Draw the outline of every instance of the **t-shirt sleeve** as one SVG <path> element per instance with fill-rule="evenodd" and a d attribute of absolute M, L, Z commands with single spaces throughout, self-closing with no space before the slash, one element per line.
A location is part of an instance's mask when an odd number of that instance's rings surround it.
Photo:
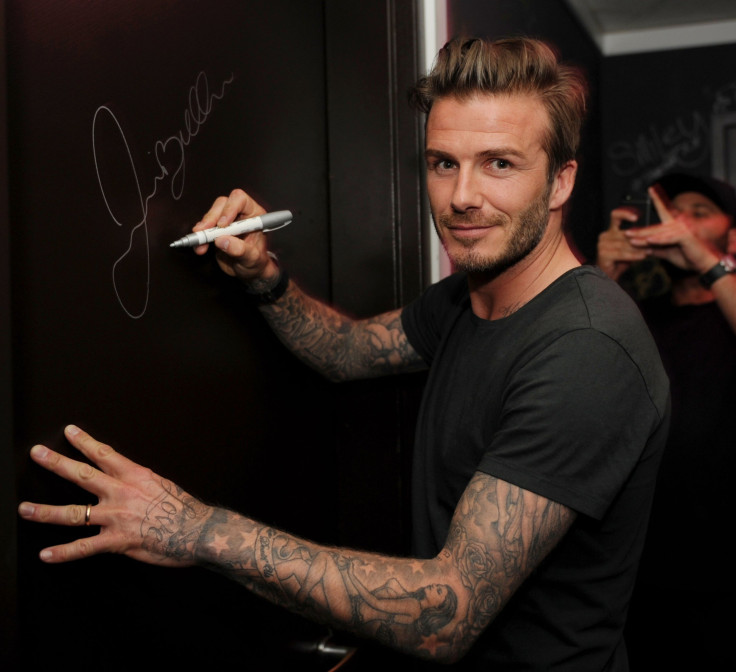
<path fill-rule="evenodd" d="M 638 367 L 623 348 L 611 338 L 593 329 L 581 329 L 562 336 L 536 356 L 514 375 L 507 388 L 500 430 L 493 435 L 492 444 L 479 463 L 479 470 L 551 499 L 596 519 L 601 518 L 631 473 L 661 419 Z"/>
<path fill-rule="evenodd" d="M 401 318 L 403 327 L 409 341 L 427 365 L 431 365 L 435 356 L 443 334 L 459 311 L 464 302 L 468 301 L 467 280 L 465 275 L 455 274 L 427 288 L 420 297 L 403 308 Z"/>

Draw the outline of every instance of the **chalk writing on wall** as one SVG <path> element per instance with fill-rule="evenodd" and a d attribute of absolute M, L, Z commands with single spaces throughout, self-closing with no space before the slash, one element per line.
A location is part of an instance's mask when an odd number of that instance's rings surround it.
<path fill-rule="evenodd" d="M 698 167 L 709 155 L 710 130 L 709 121 L 702 113 L 696 111 L 680 116 L 663 126 L 650 125 L 648 129 L 640 133 L 632 140 L 623 140 L 610 144 L 607 154 L 612 170 L 616 175 L 627 177 L 638 175 L 631 185 L 634 190 L 638 190 L 663 173 L 676 167 L 685 169 Z"/>
<path fill-rule="evenodd" d="M 710 168 L 713 117 L 736 110 L 736 81 L 730 81 L 713 92 L 710 108 L 687 111 L 660 125 L 650 123 L 632 138 L 612 142 L 606 149 L 606 156 L 613 174 L 626 180 L 630 192 L 641 192 L 663 174 L 674 171 L 708 172 Z"/>
<path fill-rule="evenodd" d="M 714 101 L 712 110 L 713 114 L 722 114 L 727 112 L 736 110 L 736 81 L 727 84 L 719 88 L 714 95 Z"/>
<path fill-rule="evenodd" d="M 148 229 L 149 203 L 168 179 L 171 199 L 179 201 L 184 191 L 185 181 L 186 149 L 211 116 L 215 102 L 224 99 L 226 87 L 234 81 L 233 74 L 223 81 L 218 90 L 211 92 L 207 76 L 204 72 L 199 72 L 195 82 L 189 89 L 181 127 L 177 132 L 163 139 L 156 140 L 152 152 L 146 152 L 154 161 L 155 176 L 147 193 L 142 186 L 134 157 L 124 131 L 113 110 L 106 105 L 99 106 L 94 113 L 92 124 L 92 141 L 95 169 L 103 199 L 112 220 L 118 227 L 129 229 L 128 246 L 114 262 L 112 270 L 112 281 L 117 301 L 128 316 L 133 319 L 141 318 L 147 310 L 150 291 L 150 259 Z M 140 278 L 145 277 L 142 305 L 130 305 L 135 303 L 122 288 L 119 278 L 121 264 L 130 261 L 132 252 L 140 245 L 145 252 L 140 258 L 145 260 L 145 272 L 141 269 Z M 101 169 L 103 163 L 113 161 L 105 153 L 113 154 L 117 160 L 121 155 L 127 164 L 121 168 L 128 172 L 129 182 L 115 178 L 113 186 L 110 171 Z M 116 194 L 115 200 L 111 195 L 114 189 L 117 193 L 122 184 L 129 184 L 132 192 L 122 199 Z M 110 137 L 109 128 L 119 145 L 112 148 L 106 140 Z M 137 205 L 132 216 L 127 209 L 132 202 Z M 100 132 L 104 123 L 107 127 L 107 133 Z M 126 208 L 120 207 L 119 203 L 126 203 Z M 100 140 L 101 136 L 105 136 L 105 143 Z"/>

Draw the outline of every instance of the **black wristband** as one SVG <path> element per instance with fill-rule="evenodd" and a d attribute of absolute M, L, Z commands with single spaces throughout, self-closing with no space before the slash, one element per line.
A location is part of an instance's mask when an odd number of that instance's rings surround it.
<path fill-rule="evenodd" d="M 252 302 L 258 305 L 268 305 L 274 303 L 284 295 L 288 287 L 289 281 L 289 276 L 285 269 L 280 267 L 278 279 L 274 285 L 264 291 L 255 291 L 247 286 L 245 286 L 245 292 Z"/>
<path fill-rule="evenodd" d="M 710 288 L 714 282 L 725 275 L 736 272 L 736 259 L 730 255 L 725 255 L 718 263 L 708 271 L 700 276 L 699 279 L 702 285 L 706 288 Z"/>

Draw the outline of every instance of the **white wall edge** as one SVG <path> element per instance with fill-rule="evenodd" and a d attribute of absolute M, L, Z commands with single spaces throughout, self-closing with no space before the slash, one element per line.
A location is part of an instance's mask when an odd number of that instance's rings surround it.
<path fill-rule="evenodd" d="M 736 21 L 724 21 L 696 24 L 686 26 L 611 33 L 607 33 L 599 37 L 598 41 L 604 56 L 619 55 L 654 51 L 671 50 L 736 42 Z"/>
<path fill-rule="evenodd" d="M 423 71 L 426 73 L 430 71 L 439 50 L 446 42 L 448 38 L 447 15 L 447 0 L 422 0 L 420 4 L 423 35 L 424 53 Z M 427 230 L 429 243 L 430 271 L 430 282 L 434 283 L 449 274 L 450 264 L 446 254 L 433 230 L 431 220 L 423 223 Z"/>

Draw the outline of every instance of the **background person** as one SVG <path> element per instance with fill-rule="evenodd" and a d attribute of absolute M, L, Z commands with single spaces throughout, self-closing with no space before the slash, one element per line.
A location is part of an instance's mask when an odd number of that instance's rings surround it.
<path fill-rule="evenodd" d="M 633 670 L 666 669 L 733 669 L 736 663 L 727 614 L 736 595 L 727 544 L 731 527 L 731 476 L 736 466 L 733 416 L 736 405 L 736 265 L 731 254 L 736 250 L 736 196 L 731 186 L 715 179 L 678 173 L 663 176 L 650 192 L 662 223 L 650 227 L 621 230 L 622 222 L 637 223 L 637 213 L 625 208 L 612 211 L 610 229 L 599 236 L 598 265 L 616 280 L 640 260 L 659 259 L 666 274 L 665 291 L 640 301 L 641 309 L 658 345 L 671 382 L 673 408 L 670 435 L 661 468 L 646 547 L 630 613 L 627 638 Z"/>

